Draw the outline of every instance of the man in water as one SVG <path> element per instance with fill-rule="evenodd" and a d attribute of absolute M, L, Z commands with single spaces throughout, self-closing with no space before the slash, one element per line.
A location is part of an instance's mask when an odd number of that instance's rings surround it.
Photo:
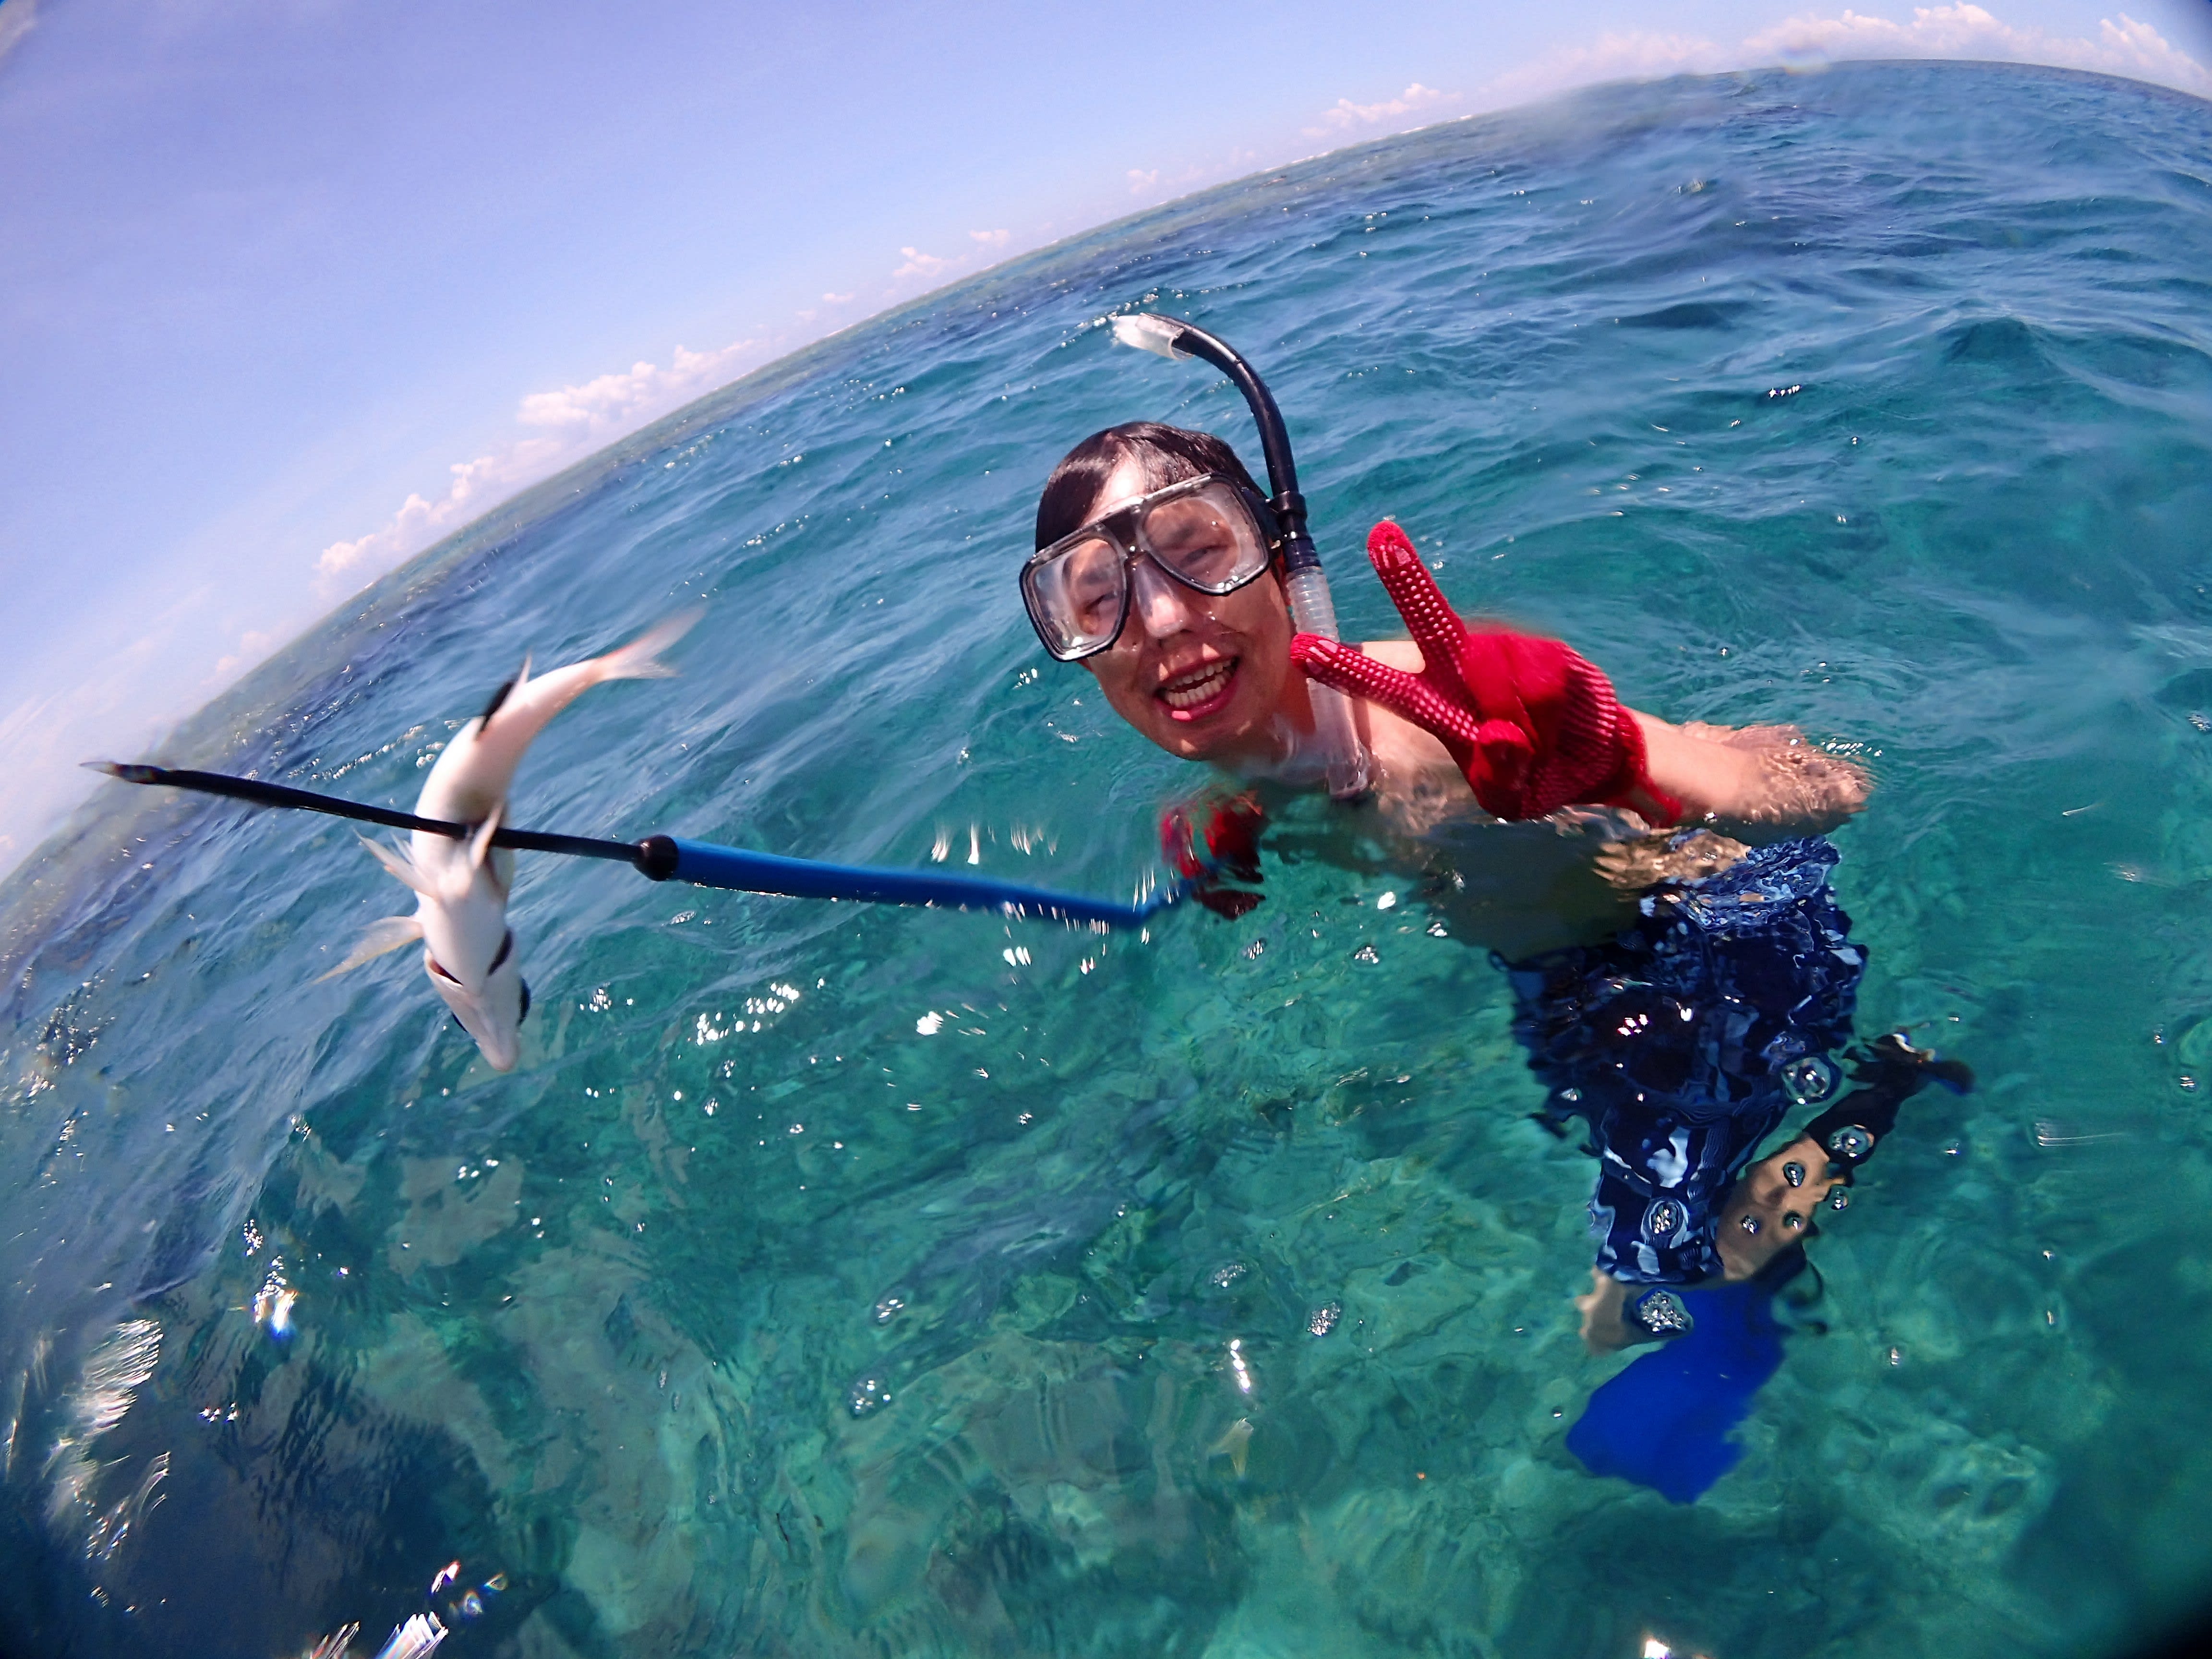
<path fill-rule="evenodd" d="M 1269 508 L 1245 467 L 1217 436 L 1136 422 L 1096 434 L 1067 454 L 1045 485 L 1021 588 L 1034 625 L 1052 655 L 1084 665 L 1121 717 L 1159 747 L 1271 794 L 1320 781 L 1310 678 L 1352 695 L 1392 863 L 1423 869 L 1455 936 L 1489 946 L 1508 968 L 1516 1000 L 1516 1030 L 1551 1095 L 1538 1118 L 1559 1133 L 1571 1115 L 1585 1119 L 1601 1173 L 1590 1207 L 1599 1246 L 1583 1328 L 1593 1352 L 1678 1335 L 1689 1319 L 1668 1286 L 1751 1277 L 1810 1233 L 1815 1205 L 1842 1206 L 1851 1169 L 1874 1149 L 1930 1059 L 1893 1038 L 1861 1057 L 1861 1086 L 1780 1153 L 1746 1169 L 1795 1100 L 1825 1097 L 1832 1076 L 1823 1056 L 1847 1041 L 1862 959 L 1826 884 L 1837 854 L 1821 837 L 1862 807 L 1869 784 L 1859 767 L 1808 744 L 1795 728 L 1676 726 L 1619 705 L 1603 674 L 1560 643 L 1460 621 L 1395 524 L 1376 526 L 1370 556 L 1415 637 L 1351 647 L 1294 633 L 1271 547 Z M 1219 863 L 1252 879 L 1247 824 L 1231 811 L 1203 831 Z M 1216 890 L 1204 896 L 1232 914 L 1258 900 Z"/>

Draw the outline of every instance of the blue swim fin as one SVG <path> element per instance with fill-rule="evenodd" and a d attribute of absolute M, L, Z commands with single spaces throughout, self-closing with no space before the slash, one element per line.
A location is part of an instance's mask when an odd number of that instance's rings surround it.
<path fill-rule="evenodd" d="M 1772 1315 L 1775 1283 L 1755 1280 L 1680 1292 L 1695 1322 L 1691 1331 L 1644 1354 L 1597 1389 L 1565 1437 L 1568 1449 L 1595 1474 L 1617 1477 L 1652 1488 L 1674 1503 L 1689 1504 L 1703 1495 L 1741 1457 L 1742 1448 L 1729 1437 L 1781 1361 L 1783 1329 Z"/>

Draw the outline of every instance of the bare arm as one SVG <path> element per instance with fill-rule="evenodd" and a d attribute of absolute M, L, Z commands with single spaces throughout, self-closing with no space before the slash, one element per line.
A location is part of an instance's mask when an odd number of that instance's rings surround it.
<path fill-rule="evenodd" d="M 1871 783 L 1863 768 L 1811 744 L 1795 726 L 1724 727 L 1698 723 L 1676 726 L 1632 710 L 1645 738 L 1648 773 L 1657 786 L 1683 801 L 1685 823 L 1701 823 L 1735 840 L 1755 844 L 1827 833 L 1863 808 Z"/>
<path fill-rule="evenodd" d="M 1707 828 L 1738 842 L 1754 844 L 1826 833 L 1862 809 L 1871 784 L 1862 768 L 1812 745 L 1794 726 L 1763 726 L 1736 729 L 1697 723 L 1676 726 L 1631 709 L 1645 739 L 1647 772 L 1654 783 L 1684 803 L 1684 823 Z M 1466 787 L 1449 754 L 1434 736 L 1375 703 L 1361 702 L 1364 732 L 1400 793 L 1419 783 L 1462 800 Z M 1359 649 L 1388 665 L 1416 673 L 1424 665 L 1419 649 L 1410 640 L 1365 641 Z"/>

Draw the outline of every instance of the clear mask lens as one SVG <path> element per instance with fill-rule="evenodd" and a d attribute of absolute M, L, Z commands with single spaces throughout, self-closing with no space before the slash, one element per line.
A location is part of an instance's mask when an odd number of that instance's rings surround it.
<path fill-rule="evenodd" d="M 1188 585 L 1210 593 L 1224 593 L 1249 580 L 1267 565 L 1267 550 L 1248 507 L 1228 484 L 1211 481 L 1194 493 L 1160 501 L 1143 514 L 1136 527 L 1139 544 L 1163 568 Z"/>
<path fill-rule="evenodd" d="M 1118 633 L 1122 619 L 1127 585 L 1125 552 L 1113 542 L 1094 535 L 1066 546 L 1051 560 L 1033 566 L 1024 574 L 1024 586 L 1032 615 L 1049 651 L 1061 658 L 1089 654 L 1109 644 Z"/>
<path fill-rule="evenodd" d="M 1024 569 L 1020 584 L 1039 635 L 1054 657 L 1072 661 L 1107 648 L 1119 636 L 1129 608 L 1131 560 L 1144 556 L 1183 586 L 1212 596 L 1228 593 L 1254 580 L 1267 568 L 1271 552 L 1258 522 L 1237 487 L 1225 479 L 1206 478 L 1170 487 L 1115 511 L 1048 548 Z"/>

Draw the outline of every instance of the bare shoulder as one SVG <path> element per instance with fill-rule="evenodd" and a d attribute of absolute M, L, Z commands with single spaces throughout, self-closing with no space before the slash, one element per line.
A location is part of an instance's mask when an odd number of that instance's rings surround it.
<path fill-rule="evenodd" d="M 1382 775 L 1381 791 L 1386 808 L 1403 808 L 1425 823 L 1446 816 L 1465 816 L 1473 805 L 1464 780 L 1443 744 L 1431 733 L 1379 705 L 1362 699 L 1354 702 L 1362 737 L 1380 764 Z M 1404 672 L 1419 673 L 1425 665 L 1418 647 L 1409 638 L 1361 641 L 1359 649 L 1371 659 Z"/>
<path fill-rule="evenodd" d="M 1358 648 L 1366 655 L 1389 666 L 1411 673 L 1419 673 L 1426 665 L 1417 645 L 1409 638 L 1361 641 Z"/>

